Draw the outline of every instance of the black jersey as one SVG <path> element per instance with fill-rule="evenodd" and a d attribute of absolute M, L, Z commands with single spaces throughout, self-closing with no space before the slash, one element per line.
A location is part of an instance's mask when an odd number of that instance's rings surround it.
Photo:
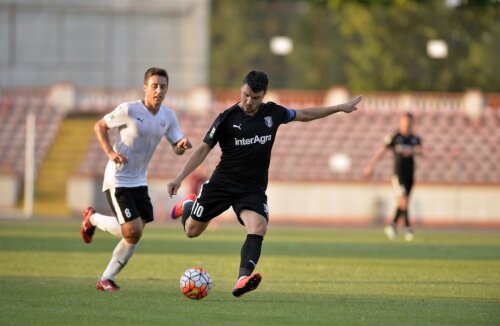
<path fill-rule="evenodd" d="M 416 145 L 421 145 L 421 141 L 419 137 L 413 134 L 407 135 L 402 135 L 399 131 L 394 134 L 386 139 L 386 147 L 392 149 L 394 156 L 394 174 L 401 178 L 412 178 L 414 173 L 414 161 L 413 150 Z M 410 148 L 410 156 L 404 156 L 403 153 Z"/>
<path fill-rule="evenodd" d="M 203 141 L 213 148 L 218 142 L 222 152 L 220 161 L 210 180 L 219 180 L 236 183 L 241 185 L 256 186 L 266 190 L 268 181 L 268 171 L 271 157 L 271 153 L 278 127 L 291 121 L 295 118 L 296 114 L 294 110 L 285 108 L 272 102 L 262 103 L 254 116 L 247 115 L 237 104 L 226 110 L 217 117 L 207 133 Z"/>

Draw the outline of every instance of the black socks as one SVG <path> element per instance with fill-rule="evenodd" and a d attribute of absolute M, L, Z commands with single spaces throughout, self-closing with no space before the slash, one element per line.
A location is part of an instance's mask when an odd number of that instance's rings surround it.
<path fill-rule="evenodd" d="M 402 217 L 404 220 L 405 225 L 406 227 L 410 227 L 410 225 L 408 212 L 407 208 L 406 210 L 402 210 L 399 208 L 398 208 L 395 215 L 393 222 L 394 225 L 396 225 L 398 220 Z"/>
<path fill-rule="evenodd" d="M 408 214 L 408 210 L 402 210 L 401 213 L 401 215 L 404 219 L 405 227 L 410 227 L 409 217 Z"/>
<path fill-rule="evenodd" d="M 190 201 L 191 202 L 186 202 L 183 207 L 182 219 L 181 220 L 184 228 L 185 230 L 185 225 L 186 221 L 190 215 L 191 213 L 194 202 Z"/>
<path fill-rule="evenodd" d="M 263 236 L 258 235 L 254 234 L 248 234 L 245 242 L 242 247 L 241 253 L 240 269 L 238 279 L 242 276 L 247 276 L 251 275 L 257 264 L 261 253 L 262 244 L 263 240 Z"/>

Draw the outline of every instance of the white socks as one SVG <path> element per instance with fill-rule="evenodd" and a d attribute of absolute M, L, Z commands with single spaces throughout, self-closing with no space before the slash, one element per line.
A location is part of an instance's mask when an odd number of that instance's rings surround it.
<path fill-rule="evenodd" d="M 101 279 L 107 279 L 114 280 L 114 278 L 125 266 L 136 250 L 137 244 L 131 244 L 126 241 L 123 237 L 113 251 L 113 255 L 107 267 L 102 275 Z"/>
<path fill-rule="evenodd" d="M 115 248 L 111 259 L 101 278 L 102 279 L 107 279 L 114 280 L 114 278 L 123 268 L 125 266 L 136 250 L 137 244 L 129 244 L 123 237 Z M 105 232 L 112 234 L 117 237 L 122 237 L 122 229 L 116 217 L 105 215 L 98 213 L 94 213 L 90 218 L 90 223 Z"/>
<path fill-rule="evenodd" d="M 121 237 L 122 236 L 122 232 L 121 227 L 116 217 L 112 216 L 103 215 L 98 213 L 93 213 L 95 214 L 91 215 L 90 220 L 91 224 L 95 226 L 101 230 L 105 232 L 111 233 L 117 237 Z"/>

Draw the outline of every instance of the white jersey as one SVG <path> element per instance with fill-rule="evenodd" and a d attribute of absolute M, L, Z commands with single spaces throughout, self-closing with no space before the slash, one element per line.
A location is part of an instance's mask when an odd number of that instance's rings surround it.
<path fill-rule="evenodd" d="M 118 128 L 118 133 L 116 141 L 113 147 L 115 151 L 125 155 L 128 161 L 126 164 L 118 165 L 111 161 L 108 161 L 105 172 L 103 186 L 103 191 L 113 188 L 120 187 L 135 187 L 147 185 L 147 167 L 160 140 L 164 137 L 172 144 L 176 143 L 184 137 L 182 133 L 176 116 L 173 110 L 162 105 L 156 115 L 153 115 L 144 105 L 141 100 L 123 103 L 104 116 L 104 120 L 109 128 Z"/>

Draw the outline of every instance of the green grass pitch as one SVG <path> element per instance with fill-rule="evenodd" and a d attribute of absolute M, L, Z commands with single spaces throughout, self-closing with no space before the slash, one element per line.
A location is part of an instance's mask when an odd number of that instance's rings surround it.
<path fill-rule="evenodd" d="M 406 244 L 401 238 L 390 243 L 379 229 L 357 229 L 286 227 L 270 226 L 257 271 L 264 275 L 259 289 L 238 299 L 230 294 L 236 279 L 241 245 L 245 235 L 243 228 L 235 226 L 221 226 L 217 229 L 209 229 L 200 238 L 192 239 L 185 238 L 179 225 L 171 226 L 163 224 L 149 226 L 133 258 L 116 281 L 123 289 L 118 293 L 103 293 L 95 289 L 96 280 L 107 264 L 117 239 L 98 230 L 92 244 L 86 245 L 81 241 L 78 222 L 47 222 L 33 221 L 0 221 L 0 325 L 291 325 L 500 325 L 500 230 L 419 230 L 414 241 Z M 179 282 L 182 271 L 193 266 L 204 266 L 214 279 L 212 291 L 205 300 L 191 301 L 180 293 Z"/>

